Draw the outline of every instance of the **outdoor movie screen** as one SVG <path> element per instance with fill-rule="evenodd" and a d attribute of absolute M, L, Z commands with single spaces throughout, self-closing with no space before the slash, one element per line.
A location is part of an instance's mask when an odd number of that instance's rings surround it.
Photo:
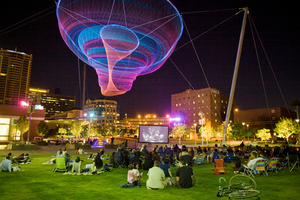
<path fill-rule="evenodd" d="M 140 125 L 139 128 L 139 143 L 169 143 L 169 127 L 167 126 L 146 125 L 145 125 Z"/>

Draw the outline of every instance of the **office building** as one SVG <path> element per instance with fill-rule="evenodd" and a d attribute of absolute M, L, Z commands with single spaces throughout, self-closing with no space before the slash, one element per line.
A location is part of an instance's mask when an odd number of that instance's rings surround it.
<path fill-rule="evenodd" d="M 101 128 L 105 128 L 109 127 L 116 126 L 119 120 L 120 114 L 117 104 L 117 102 L 113 100 L 100 99 L 92 100 L 88 99 L 84 108 L 84 112 L 88 118 L 92 115 L 89 114 L 93 113 L 92 119 L 92 123 L 94 127 Z"/>
<path fill-rule="evenodd" d="M 0 105 L 20 105 L 20 102 L 26 100 L 28 93 L 30 83 L 30 79 L 32 63 L 32 55 L 27 54 L 15 51 L 7 50 L 0 49 Z"/>
<path fill-rule="evenodd" d="M 224 95 L 221 95 L 219 90 L 214 88 L 206 88 L 202 89 L 194 90 L 189 89 L 181 93 L 173 94 L 171 96 L 171 119 L 181 119 L 175 123 L 183 123 L 189 126 L 194 126 L 194 124 L 210 126 L 214 128 L 222 124 L 225 119 L 226 115 L 228 101 L 228 97 Z M 233 119 L 233 115 L 231 115 L 231 119 Z"/>
<path fill-rule="evenodd" d="M 29 91 L 28 100 L 33 104 L 43 105 L 45 112 L 45 117 L 51 117 L 56 115 L 57 114 L 63 113 L 74 109 L 75 105 L 75 96 L 61 94 L 59 88 L 54 88 L 53 92 L 51 93 L 50 94 L 49 89 L 31 88 L 29 88 Z"/>

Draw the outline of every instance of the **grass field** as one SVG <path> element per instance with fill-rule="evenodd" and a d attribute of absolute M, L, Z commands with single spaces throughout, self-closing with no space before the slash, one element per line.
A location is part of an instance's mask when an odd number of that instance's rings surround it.
<path fill-rule="evenodd" d="M 167 199 L 171 200 L 179 199 L 183 200 L 198 199 L 210 200 L 213 199 L 227 199 L 227 197 L 217 197 L 219 178 L 224 177 L 228 181 L 234 174 L 230 167 L 226 165 L 227 175 L 213 175 L 213 171 L 214 167 L 210 164 L 199 165 L 193 167 L 196 177 L 196 184 L 193 188 L 187 189 L 179 189 L 174 186 L 169 186 L 163 190 L 147 190 L 145 186 L 147 170 L 141 179 L 142 184 L 141 188 L 137 187 L 131 188 L 120 188 L 120 184 L 126 183 L 127 177 L 127 169 L 115 169 L 111 172 L 107 172 L 99 175 L 87 176 L 81 175 L 63 175 L 59 172 L 53 173 L 54 165 L 43 165 L 41 164 L 52 158 L 52 154 L 32 154 L 33 161 L 31 164 L 21 165 L 21 171 L 10 173 L 6 173 L 0 172 L 0 193 L 1 199 L 71 199 L 69 200 L 84 199 L 117 200 L 122 199 L 126 200 L 145 199 L 150 200 Z M 261 191 L 260 198 L 269 200 L 276 199 L 294 200 L 299 198 L 300 180 L 300 171 L 289 172 L 269 173 L 269 176 L 258 176 L 254 178 L 257 183 L 257 189 Z M 88 155 L 79 156 L 84 160 L 84 164 L 90 164 L 92 161 L 86 159 Z M 171 169 L 173 176 L 177 168 L 173 167 Z M 6 156 L 2 155 L 0 158 L 1 160 Z M 76 154 L 70 154 L 75 158 Z"/>

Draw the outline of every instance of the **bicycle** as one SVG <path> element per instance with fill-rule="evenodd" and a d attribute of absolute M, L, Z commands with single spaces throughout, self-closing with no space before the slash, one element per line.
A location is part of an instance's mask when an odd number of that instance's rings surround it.
<path fill-rule="evenodd" d="M 259 199 L 261 198 L 257 197 L 260 193 L 260 191 L 256 190 L 257 186 L 255 180 L 250 177 L 245 175 L 240 174 L 233 176 L 229 181 L 229 186 L 223 188 L 221 182 L 223 179 L 226 183 L 226 179 L 223 177 L 219 178 L 219 190 L 217 194 L 218 198 L 223 196 L 228 195 L 229 199 L 242 199 L 247 198 L 256 197 Z"/>

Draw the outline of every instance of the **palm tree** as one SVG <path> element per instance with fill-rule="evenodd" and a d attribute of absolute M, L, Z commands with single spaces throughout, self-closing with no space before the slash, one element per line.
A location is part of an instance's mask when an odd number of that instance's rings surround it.
<path fill-rule="evenodd" d="M 298 120 L 299 118 L 299 110 L 298 109 L 300 105 L 300 100 L 295 98 L 291 101 L 291 106 L 292 106 L 296 108 L 297 118 Z"/>

